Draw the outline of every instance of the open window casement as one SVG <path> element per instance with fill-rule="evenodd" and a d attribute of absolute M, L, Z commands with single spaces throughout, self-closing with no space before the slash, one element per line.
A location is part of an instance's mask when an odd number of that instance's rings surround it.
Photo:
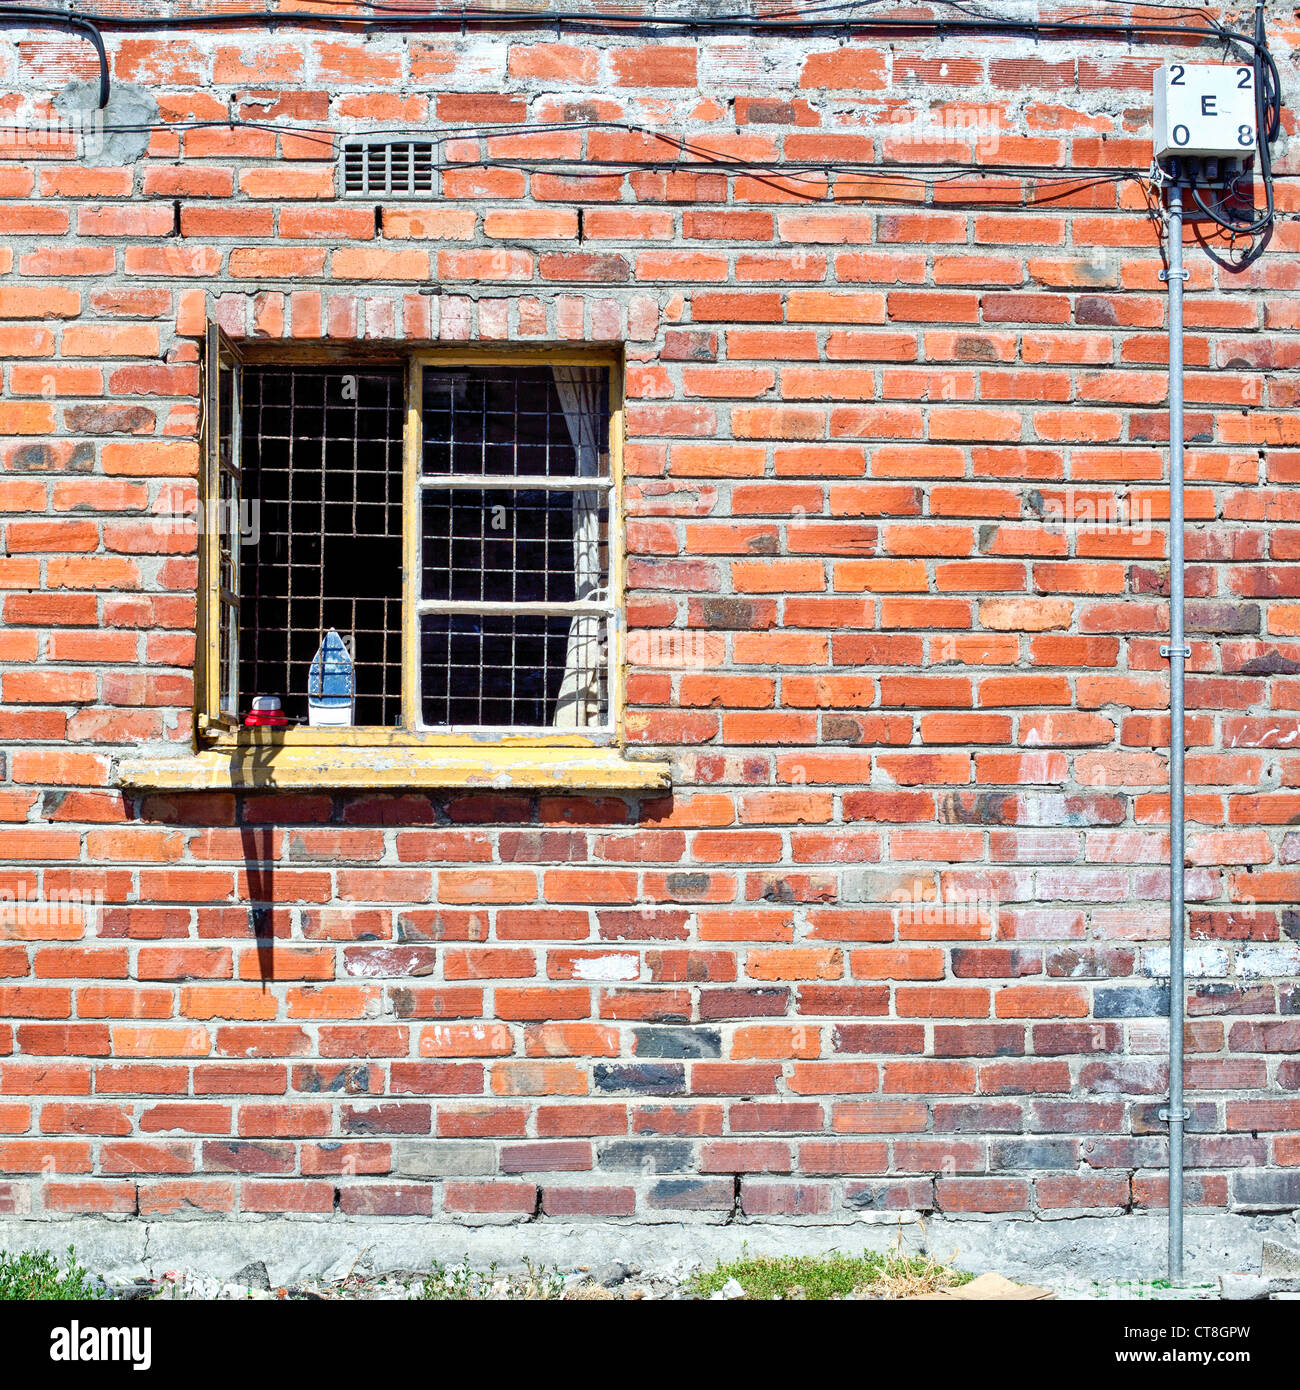
<path fill-rule="evenodd" d="M 199 535 L 205 633 L 200 633 L 197 725 L 202 734 L 234 729 L 239 725 L 240 521 L 242 494 L 241 440 L 242 432 L 243 360 L 240 351 L 217 324 L 209 324 L 206 337 L 204 368 L 203 484 L 199 501 Z"/>

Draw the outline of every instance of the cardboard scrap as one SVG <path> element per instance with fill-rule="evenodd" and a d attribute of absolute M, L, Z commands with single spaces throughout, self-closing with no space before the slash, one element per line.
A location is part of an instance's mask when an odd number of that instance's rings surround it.
<path fill-rule="evenodd" d="M 983 1273 L 964 1285 L 926 1294 L 918 1295 L 911 1301 L 1029 1301 L 1054 1299 L 1056 1295 L 1053 1290 L 1030 1285 L 1017 1284 L 996 1273 Z"/>

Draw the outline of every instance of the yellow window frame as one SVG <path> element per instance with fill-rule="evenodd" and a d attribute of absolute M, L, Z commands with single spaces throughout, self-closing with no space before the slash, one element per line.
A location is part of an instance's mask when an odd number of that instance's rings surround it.
<path fill-rule="evenodd" d="M 277 729 L 241 727 L 222 717 L 218 695 L 222 625 L 216 534 L 207 535 L 199 630 L 204 636 L 203 679 L 195 683 L 202 702 L 195 713 L 205 746 L 221 750 L 344 747 L 600 748 L 622 747 L 626 652 L 624 520 L 622 506 L 624 421 L 623 358 L 619 349 L 530 346 L 499 348 L 451 347 L 369 355 L 354 349 L 269 350 L 249 343 L 239 355 L 239 363 L 356 365 L 405 363 L 407 375 L 403 460 L 403 559 L 402 728 Z M 421 411 L 424 368 L 472 365 L 601 365 L 609 370 L 610 516 L 608 534 L 609 589 L 614 601 L 609 634 L 613 650 L 610 665 L 608 729 L 585 734 L 582 730 L 465 732 L 418 728 L 418 638 Z M 209 335 L 208 357 L 215 363 L 234 350 L 228 339 Z M 217 446 L 208 444 L 206 486 L 219 482 L 215 469 Z"/>
<path fill-rule="evenodd" d="M 240 411 L 242 404 L 243 353 L 216 323 L 211 323 L 206 334 L 202 390 L 202 473 L 198 495 L 199 589 L 195 684 L 197 731 L 210 735 L 237 728 L 237 644 L 240 618 L 239 569 L 233 536 L 226 531 L 231 519 L 222 510 L 230 480 L 229 494 L 237 510 L 242 479 Z M 229 375 L 231 411 L 228 451 L 222 452 L 221 404 L 223 377 Z M 223 690 L 223 654 L 229 679 Z M 223 568 L 223 547 L 229 545 L 228 561 Z M 223 653 L 223 642 L 232 645 Z"/>

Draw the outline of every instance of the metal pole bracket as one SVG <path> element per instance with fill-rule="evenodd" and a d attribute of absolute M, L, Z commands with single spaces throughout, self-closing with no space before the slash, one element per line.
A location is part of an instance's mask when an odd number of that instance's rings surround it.
<path fill-rule="evenodd" d="M 1182 1124 L 1191 1117 L 1190 1108 L 1182 1107 L 1180 1114 L 1175 1116 L 1169 1107 L 1162 1107 L 1158 1112 L 1158 1119 L 1171 1124 Z"/>
<path fill-rule="evenodd" d="M 1186 268 L 1172 273 L 1166 270 L 1161 270 L 1158 277 L 1161 282 L 1167 282 L 1172 278 L 1178 278 L 1185 282 L 1189 281 L 1190 277 L 1190 273 Z"/>
<path fill-rule="evenodd" d="M 1159 653 L 1163 658 L 1169 658 L 1173 652 L 1173 648 L 1171 644 L 1160 644 Z M 1182 654 L 1185 659 L 1191 657 L 1191 650 L 1190 645 L 1185 644 L 1182 649 Z"/>

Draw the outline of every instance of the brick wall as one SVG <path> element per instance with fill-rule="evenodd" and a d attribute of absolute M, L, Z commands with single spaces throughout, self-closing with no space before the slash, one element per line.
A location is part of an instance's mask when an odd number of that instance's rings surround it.
<path fill-rule="evenodd" d="M 1166 1202 L 1167 795 L 1165 290 L 1142 184 L 1093 171 L 1149 168 L 1150 72 L 1168 48 L 1084 41 L 669 38 L 520 31 L 389 35 L 243 30 L 109 34 L 117 113 L 157 106 L 157 130 L 113 136 L 95 161 L 19 148 L 0 162 L 0 744 L 0 1202 L 17 1214 L 382 1216 L 852 1219 L 864 1208 L 1049 1215 L 1157 1210 Z M 652 797 L 504 794 L 180 795 L 129 801 L 111 787 L 117 757 L 190 748 L 196 571 L 194 537 L 157 519 L 196 477 L 200 338 L 210 315 L 236 336 L 304 341 L 613 341 L 627 344 L 628 742 L 672 757 L 673 792 Z M 1296 193 L 1284 142 L 1277 152 L 1279 224 L 1263 258 L 1233 274 L 1188 241 L 1189 1200 L 1206 1211 L 1300 1206 L 1300 759 L 1300 548 Z M 321 134 L 379 123 L 462 131 L 427 205 L 340 202 Z M 73 37 L 8 30 L 0 43 L 0 89 L 10 113 L 96 75 L 91 48 Z M 631 122 L 779 172 L 737 172 L 598 121 Z M 1300 28 L 1284 5 L 1271 32 L 1289 89 Z M 974 155 L 1044 176 L 937 173 Z M 23 910 L 69 893 L 91 895 L 87 915 Z M 501 122 L 538 131 L 489 141 L 490 168 L 471 130 Z M 806 163 L 902 161 L 891 169 L 808 172 Z"/>

